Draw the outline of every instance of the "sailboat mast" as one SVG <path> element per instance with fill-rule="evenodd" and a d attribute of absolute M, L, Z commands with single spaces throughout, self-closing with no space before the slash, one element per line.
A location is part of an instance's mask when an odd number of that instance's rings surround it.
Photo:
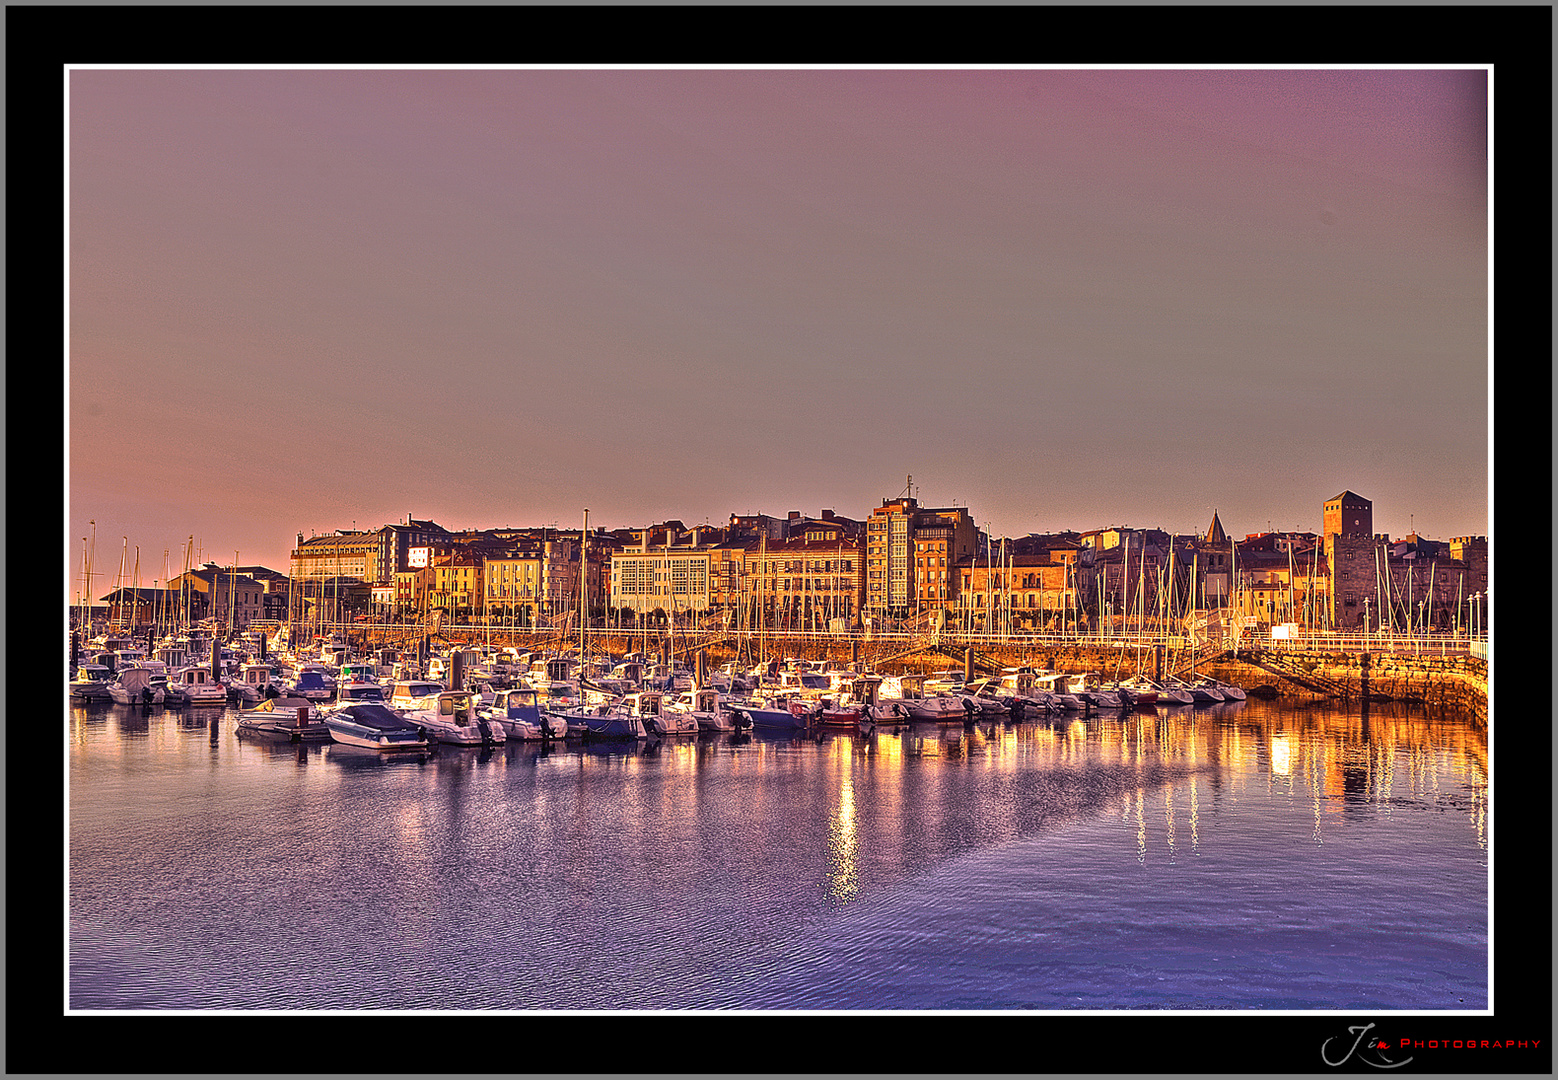
<path fill-rule="evenodd" d="M 588 564 L 587 546 L 588 542 L 588 507 L 583 510 L 583 523 L 581 533 L 580 584 L 580 674 L 583 678 L 586 653 L 586 639 Z"/>
<path fill-rule="evenodd" d="M 115 585 L 115 590 L 118 594 L 119 608 L 118 622 L 122 628 L 124 620 L 124 582 L 125 564 L 128 552 L 127 536 L 123 536 L 121 562 Z"/>

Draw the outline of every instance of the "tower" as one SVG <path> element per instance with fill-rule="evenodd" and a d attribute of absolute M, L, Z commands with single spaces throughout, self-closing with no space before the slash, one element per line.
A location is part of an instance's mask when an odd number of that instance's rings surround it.
<path fill-rule="evenodd" d="M 1348 490 L 1324 502 L 1323 515 L 1324 549 L 1330 576 L 1331 625 L 1338 630 L 1364 627 L 1366 620 L 1375 626 L 1377 612 L 1371 615 L 1366 600 L 1374 594 L 1376 564 L 1372 522 L 1372 502 Z"/>
<path fill-rule="evenodd" d="M 1328 538 L 1333 535 L 1358 536 L 1372 536 L 1372 502 L 1348 490 L 1324 502 L 1322 534 Z"/>

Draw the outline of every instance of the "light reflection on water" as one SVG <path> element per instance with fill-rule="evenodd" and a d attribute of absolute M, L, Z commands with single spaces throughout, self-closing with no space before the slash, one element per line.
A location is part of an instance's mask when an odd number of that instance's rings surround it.
<path fill-rule="evenodd" d="M 1486 1006 L 1487 752 L 1482 730 L 1395 707 L 1359 713 L 1257 703 L 963 729 L 922 726 L 865 737 L 710 736 L 641 744 L 460 749 L 394 759 L 335 745 L 272 745 L 236 739 L 230 715 L 77 707 L 70 713 L 70 1005 L 77 1009 L 715 1009 L 1482 1008 Z"/>

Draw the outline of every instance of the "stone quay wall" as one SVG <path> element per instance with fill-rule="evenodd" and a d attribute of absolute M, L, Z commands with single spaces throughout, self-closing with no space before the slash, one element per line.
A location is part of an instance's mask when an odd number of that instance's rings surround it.
<path fill-rule="evenodd" d="M 1468 656 L 1378 652 L 1365 654 L 1281 649 L 1249 649 L 1205 655 L 1195 664 L 1195 672 L 1239 685 L 1258 697 L 1303 699 L 1390 700 L 1419 702 L 1436 709 L 1466 713 L 1487 721 L 1489 690 L 1487 662 Z M 828 661 L 839 666 L 858 665 L 885 674 L 972 668 L 976 674 L 1020 665 L 1068 673 L 1095 672 L 1105 680 L 1186 672 L 1188 660 L 1180 651 L 1129 642 L 1105 644 L 981 643 L 971 651 L 962 644 L 927 641 L 909 647 L 903 640 L 888 641 L 820 635 L 806 638 L 768 639 L 763 655 Z M 677 659 L 689 661 L 697 650 L 712 668 L 733 660 L 745 665 L 753 662 L 754 642 L 711 638 L 703 642 L 678 640 Z M 591 634 L 590 649 L 618 654 L 647 647 L 653 653 L 665 643 L 635 635 Z M 554 634 L 508 634 L 501 643 L 527 648 L 570 647 L 578 642 Z"/>

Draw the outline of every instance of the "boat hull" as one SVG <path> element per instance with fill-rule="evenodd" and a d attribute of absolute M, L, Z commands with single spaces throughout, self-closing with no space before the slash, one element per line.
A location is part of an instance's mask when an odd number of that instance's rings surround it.
<path fill-rule="evenodd" d="M 792 730 L 804 730 L 807 726 L 807 719 L 788 710 L 770 709 L 755 707 L 741 707 L 736 710 L 747 718 L 747 722 L 754 728 Z"/>
<path fill-rule="evenodd" d="M 640 717 L 588 717 L 584 719 L 585 735 L 590 738 L 624 740 L 646 738 L 649 733 Z"/>
<path fill-rule="evenodd" d="M 235 733 L 240 736 L 275 741 L 294 742 L 328 742 L 333 740 L 333 733 L 325 723 L 310 723 L 299 726 L 279 720 L 261 721 L 244 719 L 239 721 L 235 728 Z"/>
<path fill-rule="evenodd" d="M 391 738 L 376 732 L 362 732 L 329 726 L 330 740 L 345 745 L 380 751 L 425 750 L 431 745 L 428 740 L 415 735 L 408 737 Z"/>

